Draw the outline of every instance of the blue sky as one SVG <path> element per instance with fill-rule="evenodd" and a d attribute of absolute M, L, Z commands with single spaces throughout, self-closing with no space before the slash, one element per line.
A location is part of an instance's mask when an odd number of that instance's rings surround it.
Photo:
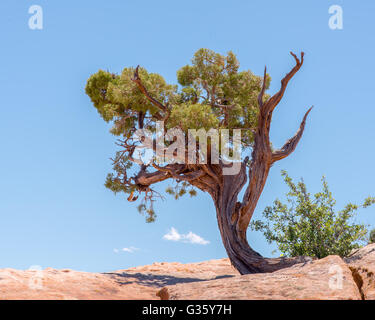
<path fill-rule="evenodd" d="M 115 196 L 102 185 L 111 167 L 110 158 L 116 150 L 115 139 L 108 131 L 109 126 L 100 119 L 84 91 L 87 78 L 99 68 L 119 73 L 126 66 L 142 65 L 150 71 L 162 74 L 168 82 L 176 83 L 176 70 L 189 62 L 194 52 L 202 46 L 223 53 L 233 49 L 244 68 L 261 75 L 265 64 L 273 80 L 269 93 L 278 91 L 280 80 L 293 64 L 289 51 L 306 53 L 304 66 L 291 82 L 286 94 L 274 114 L 271 136 L 274 145 L 278 147 L 295 132 L 304 113 L 309 106 L 314 105 L 303 137 L 296 151 L 288 158 L 277 163 L 272 169 L 254 216 L 259 218 L 264 208 L 287 191 L 279 172 L 285 168 L 294 179 L 303 176 L 310 191 L 317 192 L 320 188 L 320 177 L 325 174 L 340 208 L 349 201 L 359 202 L 369 195 L 375 195 L 374 180 L 375 105 L 373 100 L 375 65 L 374 58 L 375 5 L 374 1 L 209 1 L 118 1 L 46 1 L 2 0 L 0 6 L 1 70 L 0 74 L 1 112 L 0 141 L 2 150 L 0 160 L 0 268 L 8 267 L 26 269 L 33 265 L 89 271 L 108 271 L 160 261 L 192 262 L 225 257 L 211 199 L 202 193 L 192 200 L 187 197 L 178 201 L 169 198 L 156 204 L 158 219 L 154 224 L 147 224 L 134 205 L 119 195 Z M 28 8 L 35 3 L 43 7 L 44 30 L 31 30 L 28 26 Z M 328 26 L 328 8 L 333 4 L 342 5 L 343 13 L 343 30 L 331 30 Z M 249 232 L 248 239 L 252 247 L 268 257 L 275 247 L 268 245 L 261 234 Z M 375 208 L 360 211 L 359 221 L 375 226 Z M 191 242 L 191 232 L 210 242 L 203 245 Z M 179 232 L 179 242 L 163 238 L 168 232 L 172 239 L 171 227 Z"/>

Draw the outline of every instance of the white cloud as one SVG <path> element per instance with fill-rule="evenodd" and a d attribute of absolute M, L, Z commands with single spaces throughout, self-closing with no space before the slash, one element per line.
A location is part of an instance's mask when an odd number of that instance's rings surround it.
<path fill-rule="evenodd" d="M 173 241 L 180 241 L 182 237 L 174 227 L 172 227 L 168 233 L 163 236 L 163 239 Z"/>
<path fill-rule="evenodd" d="M 204 239 L 198 235 L 190 231 L 187 235 L 184 235 L 188 241 L 189 242 L 194 244 L 198 244 L 205 245 L 209 243 L 210 242 Z"/>
<path fill-rule="evenodd" d="M 116 253 L 119 253 L 120 251 L 124 252 L 133 253 L 137 250 L 138 250 L 140 249 L 132 246 L 130 247 L 125 247 L 121 249 L 118 249 L 116 248 L 112 250 Z"/>
<path fill-rule="evenodd" d="M 163 237 L 163 239 L 171 241 L 179 241 L 187 243 L 205 245 L 209 243 L 209 242 L 198 235 L 190 231 L 189 233 L 185 234 L 180 234 L 173 226 Z"/>
<path fill-rule="evenodd" d="M 121 249 L 123 250 L 121 251 L 132 253 L 137 250 L 139 249 L 135 247 L 131 247 L 127 248 L 126 247 Z"/>

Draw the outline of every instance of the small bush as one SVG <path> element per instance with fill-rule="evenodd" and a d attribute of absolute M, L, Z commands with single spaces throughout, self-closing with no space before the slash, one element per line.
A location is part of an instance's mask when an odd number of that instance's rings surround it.
<path fill-rule="evenodd" d="M 352 249 L 358 248 L 362 245 L 367 243 L 367 236 L 368 232 L 365 225 L 356 223 L 354 219 L 358 209 L 367 207 L 375 203 L 375 198 L 371 197 L 367 198 L 362 205 L 357 205 L 349 203 L 340 211 L 335 210 L 335 200 L 328 188 L 328 185 L 324 177 L 322 178 L 323 187 L 322 191 L 311 196 L 302 180 L 296 185 L 284 170 L 282 174 L 290 190 L 287 194 L 287 204 L 283 203 L 279 200 L 274 201 L 273 205 L 266 208 L 263 213 L 264 219 L 252 222 L 251 227 L 254 230 L 263 232 L 269 243 L 276 242 L 279 250 L 286 256 L 310 256 L 320 258 L 330 255 L 338 255 L 343 257 L 349 254 Z M 370 241 L 375 243 L 375 229 L 370 234 Z"/>
<path fill-rule="evenodd" d="M 369 237 L 369 243 L 375 243 L 375 229 L 371 230 Z"/>

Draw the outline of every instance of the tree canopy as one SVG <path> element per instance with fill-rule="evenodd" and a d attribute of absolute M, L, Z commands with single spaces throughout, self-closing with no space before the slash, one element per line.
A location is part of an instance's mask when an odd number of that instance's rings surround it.
<path fill-rule="evenodd" d="M 119 145 L 126 148 L 126 142 L 130 141 L 137 129 L 145 129 L 155 131 L 156 121 L 164 121 L 165 129 L 178 128 L 186 132 L 190 129 L 243 129 L 241 133 L 241 141 L 243 149 L 250 148 L 254 141 L 254 131 L 257 127 L 258 105 L 258 96 L 262 88 L 263 78 L 255 75 L 249 70 L 240 71 L 238 58 L 230 50 L 225 56 L 211 50 L 202 48 L 196 52 L 190 64 L 186 65 L 177 71 L 177 77 L 178 85 L 168 84 L 162 76 L 156 73 L 151 73 L 142 67 L 132 68 L 124 68 L 120 75 L 101 70 L 90 76 L 85 89 L 93 104 L 104 121 L 113 123 L 111 134 L 120 137 Z M 105 186 L 116 193 L 121 192 L 129 194 L 144 190 L 135 184 L 134 179 L 129 176 L 136 165 L 131 159 L 133 148 L 129 147 L 126 152 L 119 151 L 113 159 L 114 164 L 112 173 L 108 174 Z M 196 192 L 187 181 L 179 181 L 176 185 L 172 185 L 165 190 L 177 198 L 187 193 L 194 196 Z M 154 221 L 155 213 L 152 204 L 157 193 L 150 191 L 152 195 L 147 195 L 138 207 L 139 211 L 147 214 L 147 222 Z M 271 78 L 266 74 L 265 83 L 265 90 L 269 86 Z"/>

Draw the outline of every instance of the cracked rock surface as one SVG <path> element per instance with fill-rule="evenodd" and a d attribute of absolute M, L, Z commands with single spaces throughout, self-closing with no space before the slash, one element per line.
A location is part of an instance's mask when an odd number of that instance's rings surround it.
<path fill-rule="evenodd" d="M 363 300 L 375 300 L 375 244 L 371 244 L 357 250 L 351 253 L 348 257 L 344 258 L 344 260 L 348 265 L 352 271 L 355 276 Z"/>
<path fill-rule="evenodd" d="M 171 299 L 246 299 L 263 299 L 276 299 L 280 300 L 289 299 L 321 299 L 360 300 L 361 296 L 356 283 L 353 278 L 351 270 L 341 258 L 337 256 L 330 256 L 323 259 L 313 261 L 277 271 L 272 273 L 253 274 L 238 276 L 231 278 L 201 282 L 179 284 L 167 288 Z"/>
<path fill-rule="evenodd" d="M 322 259 L 300 264 L 271 273 L 240 275 L 230 264 L 228 259 L 211 260 L 198 263 L 183 264 L 175 262 L 169 263 L 158 262 L 153 264 L 105 273 L 93 273 L 76 271 L 68 269 L 59 270 L 48 268 L 40 271 L 5 269 L 0 269 L 0 299 L 159 299 L 336 299 L 359 300 L 375 299 L 375 244 L 371 244 L 353 252 L 347 257 L 343 259 L 337 256 L 330 256 Z"/>

